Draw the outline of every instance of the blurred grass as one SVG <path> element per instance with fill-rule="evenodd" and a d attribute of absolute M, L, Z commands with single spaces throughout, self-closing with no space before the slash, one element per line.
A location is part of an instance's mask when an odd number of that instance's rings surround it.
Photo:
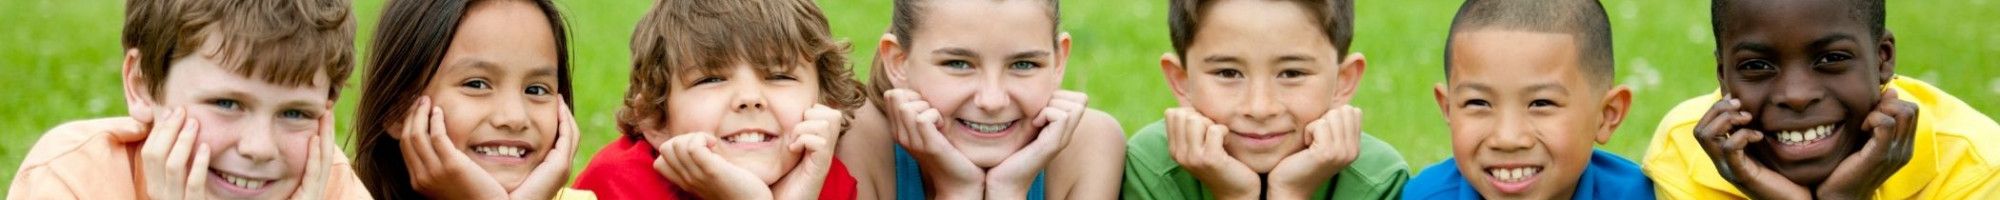
<path fill-rule="evenodd" d="M 45 130 L 66 121 L 125 115 L 117 74 L 123 2 L 109 0 L 0 0 L 0 19 L 6 19 L 0 37 L 0 86 L 18 90 L 0 96 L 0 180 L 11 180 L 23 156 Z M 1397 147 L 1414 168 L 1426 166 L 1450 156 L 1449 135 L 1430 95 L 1430 87 L 1441 80 L 1442 41 L 1459 1 L 1435 0 L 1365 0 L 1356 5 L 1357 27 L 1353 50 L 1367 54 L 1371 65 L 1354 104 L 1368 111 L 1365 130 Z M 1599 147 L 1630 158 L 1641 156 L 1659 117 L 1676 102 L 1714 90 L 1712 46 L 1706 1 L 1658 1 L 1610 0 L 1602 2 L 1612 18 L 1619 69 L 1618 81 L 1634 88 L 1634 110 L 1612 141 Z M 1157 57 L 1172 50 L 1167 41 L 1163 0 L 1071 0 L 1063 2 L 1063 27 L 1075 37 L 1073 63 L 1063 88 L 1086 92 L 1092 96 L 1091 106 L 1111 113 L 1129 131 L 1159 119 L 1162 109 L 1176 105 L 1157 68 Z M 1947 1 L 1889 1 L 1889 26 L 1899 38 L 1899 73 L 1929 81 L 1992 116 L 2000 109 L 2000 70 L 1994 69 L 2000 47 L 2000 23 L 1985 19 L 2000 19 L 1990 0 L 1951 0 Z M 613 117 L 625 88 L 629 66 L 627 43 L 633 26 L 652 1 L 572 0 L 558 2 L 570 25 L 577 90 L 577 118 L 587 133 L 573 168 L 578 171 L 600 147 L 617 137 Z M 887 24 L 890 0 L 822 0 L 836 36 L 855 42 L 850 59 L 864 77 L 877 40 Z M 361 0 L 354 3 L 358 23 L 357 55 L 365 55 L 383 0 Z M 350 126 L 360 79 L 359 69 L 336 107 L 343 137 Z"/>

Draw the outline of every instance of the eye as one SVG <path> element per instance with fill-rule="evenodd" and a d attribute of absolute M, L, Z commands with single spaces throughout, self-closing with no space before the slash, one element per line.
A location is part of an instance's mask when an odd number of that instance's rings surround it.
<path fill-rule="evenodd" d="M 303 111 L 297 110 L 285 110 L 280 113 L 280 117 L 287 119 L 312 119 L 313 116 Z"/>
<path fill-rule="evenodd" d="M 1211 74 L 1224 78 L 1232 79 L 1241 78 L 1243 75 L 1241 71 L 1234 69 L 1220 69 L 1209 72 Z"/>
<path fill-rule="evenodd" d="M 703 77 L 695 80 L 692 85 L 700 85 L 712 83 L 717 83 L 725 81 L 727 81 L 726 79 L 719 77 Z"/>
<path fill-rule="evenodd" d="M 1021 61 L 1019 62 L 1015 62 L 1009 65 L 1010 69 L 1017 70 L 1030 70 L 1034 69 L 1041 68 L 1041 64 L 1037 63 L 1025 61 Z"/>
<path fill-rule="evenodd" d="M 491 85 L 488 81 L 481 79 L 472 79 L 461 83 L 459 86 L 468 88 L 479 89 L 491 89 Z"/>
<path fill-rule="evenodd" d="M 1558 106 L 1554 101 L 1545 99 L 1537 99 L 1535 100 L 1530 102 L 1529 106 L 1532 108 L 1535 107 L 1553 107 Z"/>
<path fill-rule="evenodd" d="M 798 80 L 796 77 L 786 73 L 776 73 L 771 75 L 771 76 L 766 79 L 770 80 Z"/>
<path fill-rule="evenodd" d="M 1821 56 L 1814 61 L 1815 65 L 1826 64 L 1845 61 L 1852 59 L 1853 57 L 1845 54 L 1837 53 L 1832 53 Z"/>
<path fill-rule="evenodd" d="M 1306 75 L 1306 73 L 1302 71 L 1298 70 L 1286 70 L 1279 72 L 1278 77 L 1279 78 L 1293 78 L 1302 76 Z"/>
<path fill-rule="evenodd" d="M 1490 102 L 1482 99 L 1469 99 L 1464 102 L 1462 107 L 1471 108 L 1481 108 L 1490 107 Z"/>
<path fill-rule="evenodd" d="M 209 100 L 208 103 L 213 106 L 227 110 L 241 110 L 241 103 L 238 101 L 230 99 L 215 99 L 213 100 Z"/>
<path fill-rule="evenodd" d="M 1777 70 L 1777 66 L 1765 60 L 1749 60 L 1738 64 L 1738 69 L 1742 71 L 1773 71 Z"/>
<path fill-rule="evenodd" d="M 528 87 L 524 89 L 524 93 L 531 95 L 539 96 L 548 95 L 552 92 L 547 86 L 541 85 L 533 85 Z"/>
<path fill-rule="evenodd" d="M 950 60 L 942 63 L 940 65 L 944 66 L 950 69 L 972 69 L 971 63 L 966 61 L 960 60 Z"/>

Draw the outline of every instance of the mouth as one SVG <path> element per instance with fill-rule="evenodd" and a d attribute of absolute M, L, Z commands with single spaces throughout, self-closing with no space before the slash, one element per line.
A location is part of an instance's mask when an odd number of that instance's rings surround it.
<path fill-rule="evenodd" d="M 1838 131 L 1842 128 L 1840 123 L 1836 122 L 1802 129 L 1767 131 L 1767 138 L 1772 140 L 1771 144 L 1775 154 L 1780 160 L 1791 161 L 1805 160 L 1825 155 L 1832 151 L 1834 140 L 1839 135 Z"/>
<path fill-rule="evenodd" d="M 505 163 L 525 163 L 528 157 L 534 151 L 528 142 L 514 140 L 500 140 L 477 143 L 469 147 L 474 156 L 480 159 Z"/>
<path fill-rule="evenodd" d="M 1241 138 L 1251 146 L 1272 146 L 1283 141 L 1284 137 L 1294 132 L 1291 131 L 1283 131 L 1281 132 L 1267 132 L 1261 133 L 1239 132 L 1232 132 L 1232 135 Z"/>
<path fill-rule="evenodd" d="M 1504 193 L 1519 193 L 1526 191 L 1527 187 L 1538 180 L 1539 171 L 1543 170 L 1541 166 L 1521 165 L 1514 166 L 1492 167 L 1485 168 L 1489 176 L 1489 181 L 1497 189 Z"/>
<path fill-rule="evenodd" d="M 266 187 L 275 182 L 276 179 L 250 177 L 215 169 L 211 169 L 209 178 L 211 186 L 221 193 L 225 195 L 247 197 L 256 196 L 266 191 Z"/>
<path fill-rule="evenodd" d="M 762 129 L 751 128 L 736 131 L 730 134 L 719 137 L 726 146 L 746 149 L 751 149 L 771 146 L 775 146 L 776 134 L 770 131 Z"/>
<path fill-rule="evenodd" d="M 1015 122 L 1019 120 L 1012 120 L 996 123 L 986 123 L 963 119 L 955 119 L 959 124 L 969 130 L 970 130 L 970 135 L 982 138 L 997 138 L 1007 136 L 1010 130 L 1014 129 Z"/>

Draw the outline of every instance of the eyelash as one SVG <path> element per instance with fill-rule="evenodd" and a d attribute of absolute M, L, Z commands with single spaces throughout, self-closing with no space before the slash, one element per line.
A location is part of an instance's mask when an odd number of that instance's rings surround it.
<path fill-rule="evenodd" d="M 951 69 L 968 69 L 972 68 L 971 63 L 966 61 L 958 60 L 949 60 L 939 64 Z"/>
<path fill-rule="evenodd" d="M 461 87 L 473 88 L 474 89 L 491 89 L 491 84 L 486 81 L 482 79 L 471 79 L 473 80 L 468 80 L 460 84 Z"/>
<path fill-rule="evenodd" d="M 530 95 L 540 96 L 545 95 L 549 95 L 550 92 L 548 87 L 540 85 L 533 85 L 526 88 L 524 92 Z"/>
<path fill-rule="evenodd" d="M 1225 78 L 1229 78 L 1232 79 L 1237 78 L 1241 78 L 1243 75 L 1241 71 L 1234 69 L 1218 69 L 1210 72 L 1211 74 Z"/>
<path fill-rule="evenodd" d="M 209 100 L 207 104 L 213 105 L 217 107 L 232 111 L 236 111 L 241 109 L 241 103 L 235 100 L 227 99 L 215 99 L 213 100 Z"/>
<path fill-rule="evenodd" d="M 1010 67 L 1016 70 L 1029 70 L 1042 68 L 1042 65 L 1038 63 L 1025 61 L 1021 61 L 1019 62 L 1014 62 Z"/>

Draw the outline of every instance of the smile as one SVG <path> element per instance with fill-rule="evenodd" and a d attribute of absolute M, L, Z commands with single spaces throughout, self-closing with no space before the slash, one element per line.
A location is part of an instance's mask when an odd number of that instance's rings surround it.
<path fill-rule="evenodd" d="M 1003 122 L 993 123 L 985 123 L 962 119 L 955 120 L 962 126 L 972 131 L 971 135 L 975 136 L 992 138 L 1006 136 L 1008 131 L 1012 129 L 1014 124 L 1019 120 L 1011 120 Z"/>
<path fill-rule="evenodd" d="M 1798 145 L 1809 144 L 1830 138 L 1826 136 L 1832 135 L 1833 130 L 1838 130 L 1836 124 L 1828 124 L 1803 130 L 1779 131 L 1776 136 L 1778 142 L 1785 145 Z"/>

